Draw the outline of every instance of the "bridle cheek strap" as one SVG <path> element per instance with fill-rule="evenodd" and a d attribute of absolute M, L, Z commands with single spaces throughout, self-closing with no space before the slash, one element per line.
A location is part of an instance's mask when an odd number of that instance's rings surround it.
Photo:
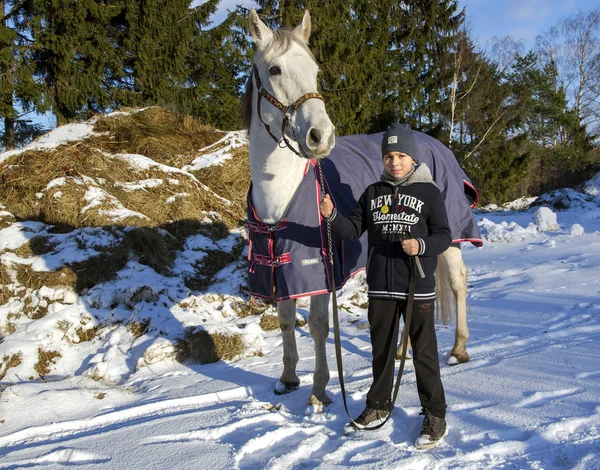
<path fill-rule="evenodd" d="M 292 127 L 292 133 L 294 140 L 298 145 L 300 152 L 292 147 L 285 134 L 286 129 L 291 119 L 290 109 L 293 114 L 298 110 L 300 106 L 310 99 L 318 99 L 324 102 L 324 98 L 317 92 L 310 92 L 303 95 L 289 106 L 285 106 L 272 95 L 263 88 L 256 66 L 254 66 L 253 71 L 258 90 L 257 99 L 257 110 L 259 118 L 266 128 L 268 133 L 274 141 L 278 143 L 279 147 L 283 148 L 287 147 L 291 150 L 298 156 L 310 159 L 310 155 L 306 155 Z M 261 98 L 264 98 L 283 113 L 284 117 L 282 122 L 281 139 L 277 139 L 270 130 L 270 126 L 263 121 L 261 110 Z"/>

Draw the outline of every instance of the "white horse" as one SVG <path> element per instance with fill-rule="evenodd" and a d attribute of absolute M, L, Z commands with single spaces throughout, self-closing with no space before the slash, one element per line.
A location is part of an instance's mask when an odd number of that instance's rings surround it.
<path fill-rule="evenodd" d="M 255 43 L 254 70 L 248 81 L 242 105 L 242 117 L 249 133 L 249 162 L 252 182 L 251 199 L 257 216 L 264 224 L 275 224 L 281 220 L 304 176 L 307 160 L 324 158 L 329 154 L 335 143 L 335 129 L 325 109 L 324 103 L 317 91 L 318 66 L 307 45 L 311 29 L 310 14 L 306 11 L 301 23 L 293 29 L 272 30 L 261 21 L 253 8 L 249 14 L 250 32 Z M 330 377 L 326 354 L 326 342 L 329 331 L 328 307 L 330 294 L 311 296 L 308 324 L 315 346 L 315 368 L 311 395 L 308 400 L 309 405 L 321 406 L 332 403 L 325 389 Z M 440 264 L 447 268 L 449 283 L 457 300 L 457 324 L 456 343 L 452 352 L 453 362 L 463 362 L 468 359 L 466 348 L 468 333 L 466 321 L 466 272 L 459 248 L 451 248 L 440 257 Z M 274 389 L 277 394 L 285 393 L 298 389 L 300 381 L 296 373 L 298 357 L 295 335 L 296 307 L 295 300 L 285 300 L 277 303 L 278 315 L 283 342 L 283 371 Z"/>

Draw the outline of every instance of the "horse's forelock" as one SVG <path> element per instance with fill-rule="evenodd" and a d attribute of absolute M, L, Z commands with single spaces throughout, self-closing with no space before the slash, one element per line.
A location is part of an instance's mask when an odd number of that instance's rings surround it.
<path fill-rule="evenodd" d="M 268 58 L 272 54 L 282 55 L 290 49 L 294 43 L 298 44 L 309 56 L 314 61 L 316 61 L 306 42 L 302 38 L 295 34 L 293 28 L 282 28 L 273 32 L 273 38 L 271 42 L 264 51 L 265 58 Z"/>
<path fill-rule="evenodd" d="M 281 55 L 288 51 L 294 43 L 300 46 L 309 56 L 312 60 L 316 62 L 315 58 L 307 44 L 302 38 L 295 34 L 291 28 L 282 28 L 273 32 L 273 39 L 263 52 L 263 56 L 267 59 L 272 55 Z M 252 117 L 252 98 L 253 86 L 251 73 L 248 78 L 242 98 L 240 106 L 240 112 L 243 126 L 249 130 Z"/>

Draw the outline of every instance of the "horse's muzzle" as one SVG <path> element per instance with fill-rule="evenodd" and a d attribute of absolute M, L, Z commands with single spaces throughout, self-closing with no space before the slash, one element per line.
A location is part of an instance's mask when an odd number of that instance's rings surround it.
<path fill-rule="evenodd" d="M 316 127 L 312 127 L 307 134 L 306 141 L 306 146 L 314 158 L 323 158 L 329 155 L 335 144 L 335 129 L 333 125 L 319 129 Z"/>

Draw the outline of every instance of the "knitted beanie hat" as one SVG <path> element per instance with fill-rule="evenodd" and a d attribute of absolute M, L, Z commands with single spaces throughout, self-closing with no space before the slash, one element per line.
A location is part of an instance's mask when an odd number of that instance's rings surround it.
<path fill-rule="evenodd" d="M 417 164 L 418 162 L 418 155 L 416 142 L 414 136 L 414 134 L 409 125 L 405 124 L 394 123 L 390 127 L 383 135 L 381 147 L 382 157 L 387 153 L 395 151 L 401 152 L 410 155 Z"/>

